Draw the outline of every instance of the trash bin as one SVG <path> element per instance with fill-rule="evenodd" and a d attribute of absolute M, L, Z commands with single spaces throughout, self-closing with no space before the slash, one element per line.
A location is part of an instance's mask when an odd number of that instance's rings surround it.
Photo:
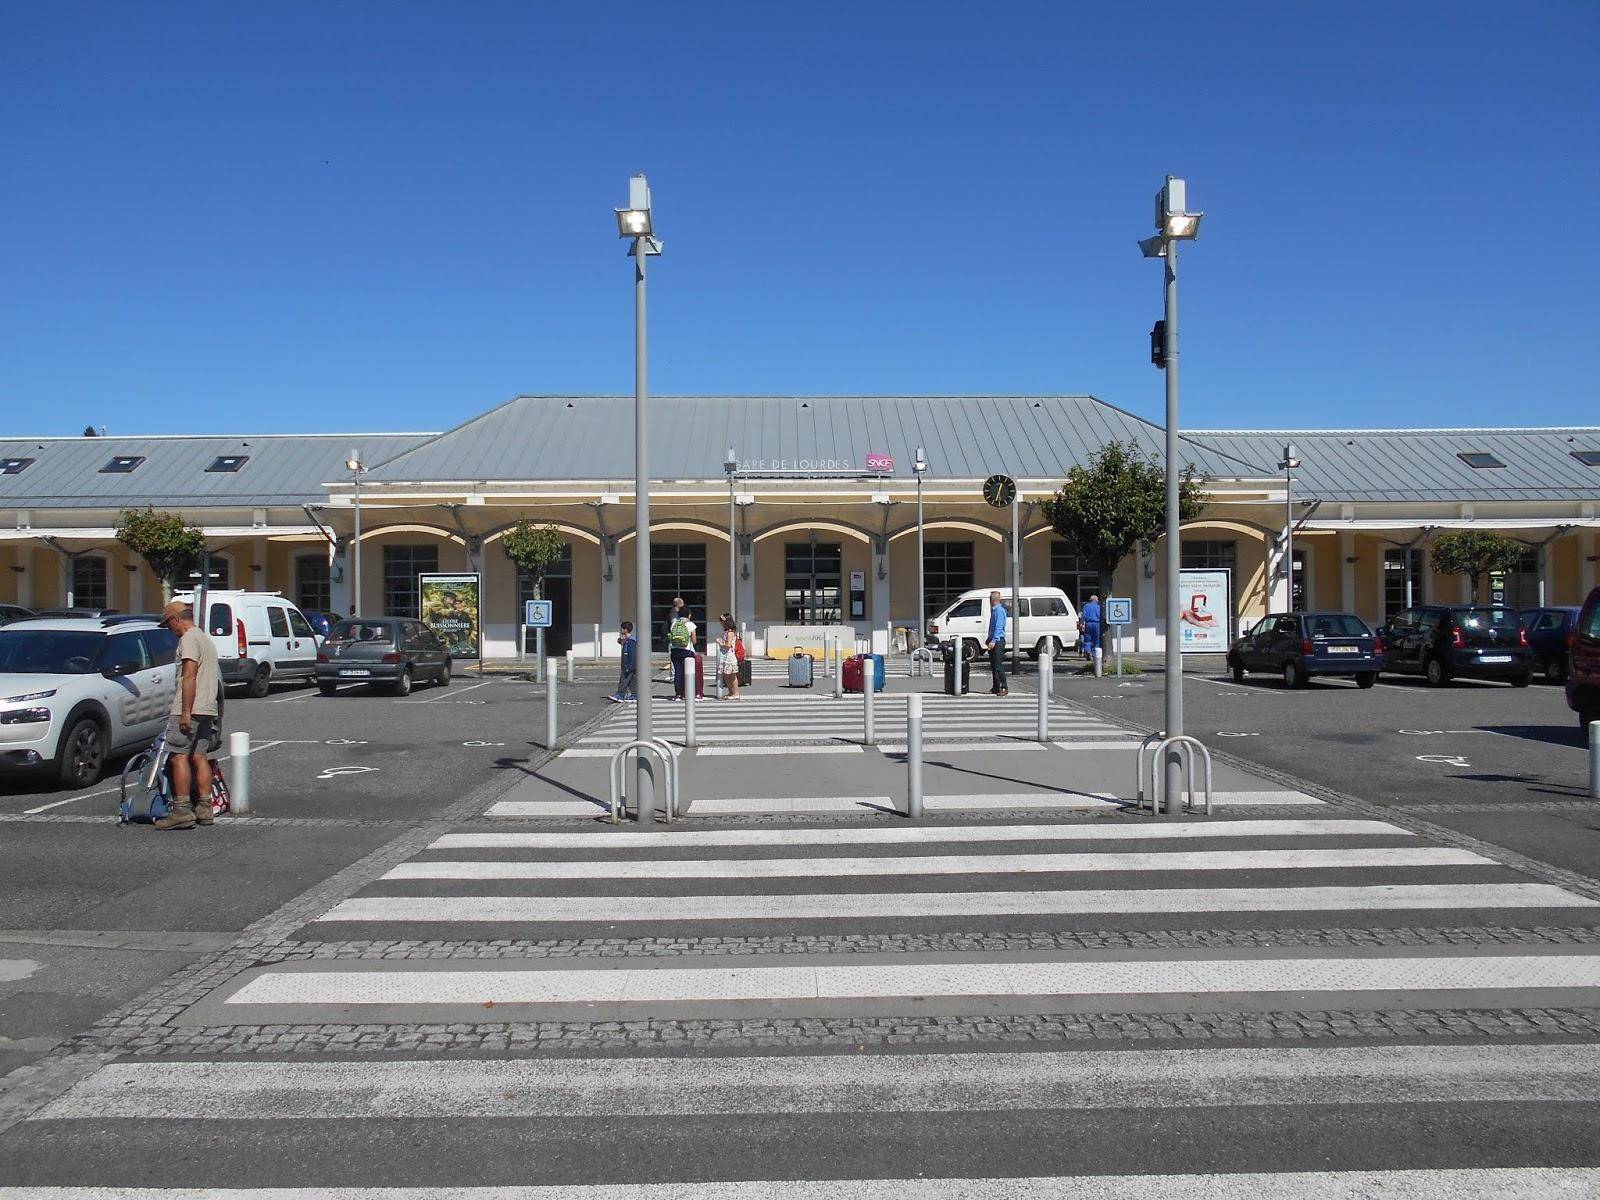
<path fill-rule="evenodd" d="M 810 655 L 802 653 L 793 653 L 788 660 L 788 686 L 810 688 L 813 684 L 813 659 Z"/>
<path fill-rule="evenodd" d="M 944 688 L 947 695 L 957 695 L 956 680 L 956 655 L 959 651 L 959 641 L 944 650 Z M 960 695 L 970 692 L 971 672 L 972 663 L 962 663 Z"/>

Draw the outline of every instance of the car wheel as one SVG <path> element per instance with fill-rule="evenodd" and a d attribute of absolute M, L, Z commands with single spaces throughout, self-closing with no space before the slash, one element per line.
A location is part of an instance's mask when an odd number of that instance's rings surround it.
<path fill-rule="evenodd" d="M 266 664 L 262 664 L 257 667 L 246 688 L 245 694 L 251 698 L 258 699 L 266 697 L 270 690 L 271 674 L 270 667 Z"/>
<path fill-rule="evenodd" d="M 1301 688 L 1307 686 L 1308 678 L 1302 667 L 1295 660 L 1288 660 L 1283 667 L 1283 681 L 1286 687 L 1293 688 Z"/>
<path fill-rule="evenodd" d="M 1355 676 L 1356 682 L 1359 688 L 1364 689 L 1369 689 L 1373 687 L 1377 681 L 1378 676 L 1376 672 L 1362 672 Z"/>
<path fill-rule="evenodd" d="M 393 686 L 393 691 L 395 695 L 403 697 L 411 695 L 413 681 L 411 669 L 407 667 Z"/>
<path fill-rule="evenodd" d="M 326 696 L 331 696 L 337 693 L 337 685 L 333 683 L 323 682 L 318 684 L 318 690 L 321 695 Z"/>
<path fill-rule="evenodd" d="M 1429 658 L 1425 668 L 1425 678 L 1430 687 L 1442 687 L 1448 683 L 1450 676 L 1443 661 L 1437 658 Z"/>
<path fill-rule="evenodd" d="M 93 717 L 82 717 L 73 723 L 64 736 L 57 757 L 57 776 L 62 786 L 72 788 L 90 787 L 100 779 L 106 758 L 106 739 L 99 723 Z"/>
<path fill-rule="evenodd" d="M 978 656 L 978 644 L 974 641 L 964 639 L 962 642 L 962 656 L 964 662 L 973 662 Z"/>
<path fill-rule="evenodd" d="M 1551 684 L 1562 685 L 1567 682 L 1569 671 L 1567 662 L 1561 658 L 1556 658 L 1549 661 L 1546 666 L 1545 673 L 1547 679 Z"/>
<path fill-rule="evenodd" d="M 451 661 L 447 658 L 444 663 L 438 676 L 437 682 L 442 687 L 446 687 L 450 684 L 452 667 Z"/>
<path fill-rule="evenodd" d="M 1232 678 L 1235 683 L 1240 683 L 1244 682 L 1246 673 L 1241 661 L 1232 658 L 1229 662 Z"/>
<path fill-rule="evenodd" d="M 1526 688 L 1530 686 L 1533 678 L 1532 672 L 1528 672 L 1514 677 L 1510 681 L 1513 687 L 1518 688 Z"/>

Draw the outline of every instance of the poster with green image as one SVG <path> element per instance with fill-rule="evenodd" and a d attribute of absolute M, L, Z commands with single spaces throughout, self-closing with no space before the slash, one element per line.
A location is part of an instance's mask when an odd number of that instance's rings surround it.
<path fill-rule="evenodd" d="M 419 574 L 420 618 L 443 642 L 453 659 L 478 659 L 481 655 L 481 575 L 474 573 L 457 574 Z"/>

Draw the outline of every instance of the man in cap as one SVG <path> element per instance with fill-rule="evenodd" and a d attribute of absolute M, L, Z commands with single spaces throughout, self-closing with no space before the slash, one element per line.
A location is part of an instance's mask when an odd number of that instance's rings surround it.
<path fill-rule="evenodd" d="M 192 608 L 186 602 L 175 600 L 166 603 L 158 623 L 179 637 L 176 655 L 179 673 L 165 735 L 165 746 L 170 753 L 174 804 L 167 815 L 153 823 L 159 830 L 179 830 L 214 824 L 210 798 L 214 779 L 209 759 L 220 747 L 221 680 L 217 654 L 211 637 L 194 624 Z"/>

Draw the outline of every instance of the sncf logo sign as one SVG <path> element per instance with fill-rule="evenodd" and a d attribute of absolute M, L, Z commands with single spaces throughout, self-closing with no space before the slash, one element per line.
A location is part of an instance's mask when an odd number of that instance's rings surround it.
<path fill-rule="evenodd" d="M 865 462 L 866 470 L 871 472 L 892 473 L 894 469 L 894 461 L 891 455 L 870 453 L 866 457 Z"/>

